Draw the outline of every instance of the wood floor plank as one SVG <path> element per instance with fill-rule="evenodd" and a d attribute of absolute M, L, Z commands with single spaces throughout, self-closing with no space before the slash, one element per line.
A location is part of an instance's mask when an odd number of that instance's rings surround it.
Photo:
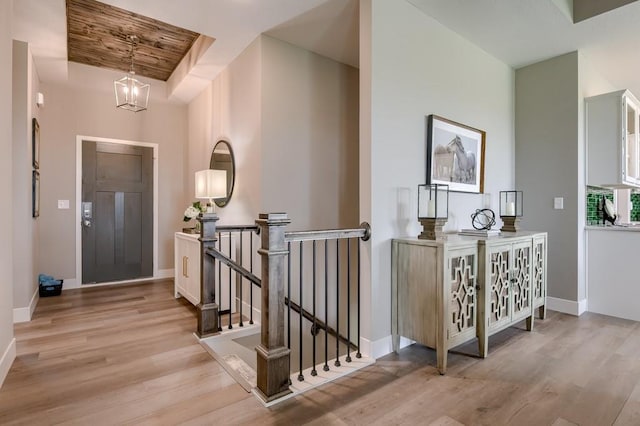
<path fill-rule="evenodd" d="M 479 358 L 475 341 L 451 350 L 447 375 L 441 376 L 437 373 L 435 351 L 416 344 L 379 359 L 376 364 L 267 409 L 253 396 L 236 383 L 197 341 L 193 334 L 196 327 L 196 309 L 184 299 L 174 299 L 171 280 L 156 283 L 64 291 L 62 296 L 41 299 L 31 322 L 14 325 L 18 355 L 0 391 L 0 424 L 149 425 L 209 425 L 213 424 L 246 425 L 358 425 L 419 424 L 443 426 L 476 425 L 640 425 L 640 323 L 587 313 L 578 318 L 550 311 L 546 320 L 538 320 L 532 333 L 521 324 L 490 337 L 488 359 Z"/>
<path fill-rule="evenodd" d="M 625 403 L 620 413 L 613 424 L 617 426 L 630 425 L 640 425 L 640 383 L 637 383 L 633 391 Z"/>

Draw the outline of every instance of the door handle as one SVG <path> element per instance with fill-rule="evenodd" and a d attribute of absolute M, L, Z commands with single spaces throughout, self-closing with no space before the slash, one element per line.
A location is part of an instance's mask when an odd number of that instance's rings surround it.
<path fill-rule="evenodd" d="M 185 278 L 189 278 L 188 273 L 188 258 L 187 256 L 183 256 L 183 275 Z"/>
<path fill-rule="evenodd" d="M 93 216 L 92 211 L 92 202 L 82 202 L 82 223 L 83 227 L 88 228 L 92 227 L 92 220 Z"/>

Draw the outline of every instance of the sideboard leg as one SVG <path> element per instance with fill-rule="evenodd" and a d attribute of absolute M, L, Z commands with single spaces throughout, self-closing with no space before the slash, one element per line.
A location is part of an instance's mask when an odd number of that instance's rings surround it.
<path fill-rule="evenodd" d="M 541 305 L 538 309 L 539 318 L 543 320 L 546 318 L 546 305 Z"/>
<path fill-rule="evenodd" d="M 484 332 L 477 336 L 479 337 L 478 338 L 479 354 L 481 358 L 486 358 L 488 354 L 488 337 Z"/>
<path fill-rule="evenodd" d="M 437 368 L 440 374 L 440 375 L 444 375 L 446 373 L 447 363 L 447 353 L 448 351 L 443 348 L 441 349 L 436 349 L 437 361 Z"/>
<path fill-rule="evenodd" d="M 527 318 L 526 319 L 526 327 L 527 331 L 531 331 L 533 330 L 534 320 L 534 316 L 532 312 L 532 315 Z"/>

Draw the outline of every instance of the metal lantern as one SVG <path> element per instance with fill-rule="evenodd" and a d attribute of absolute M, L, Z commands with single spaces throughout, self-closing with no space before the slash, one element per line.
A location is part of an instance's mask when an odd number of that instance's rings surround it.
<path fill-rule="evenodd" d="M 421 239 L 430 239 L 432 240 L 444 237 L 442 230 L 448 219 L 449 186 L 441 184 L 425 184 L 418 186 L 418 218 L 423 228 L 422 233 L 417 237 Z"/>
<path fill-rule="evenodd" d="M 499 209 L 500 215 L 503 221 L 503 226 L 500 230 L 507 232 L 517 232 L 519 229 L 518 223 L 523 214 L 523 191 L 512 190 L 510 191 L 500 191 L 500 200 Z"/>
<path fill-rule="evenodd" d="M 131 45 L 130 54 L 130 72 L 119 80 L 114 81 L 114 88 L 116 100 L 116 107 L 135 112 L 145 111 L 147 108 L 150 90 L 150 85 L 142 82 L 135 78 L 134 63 L 134 54 L 135 46 L 138 41 L 138 36 L 132 35 L 128 37 Z"/>

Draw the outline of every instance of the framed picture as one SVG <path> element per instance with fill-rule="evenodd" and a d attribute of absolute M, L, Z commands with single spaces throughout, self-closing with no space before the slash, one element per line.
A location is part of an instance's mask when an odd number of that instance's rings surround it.
<path fill-rule="evenodd" d="M 427 168 L 426 184 L 439 183 L 449 185 L 449 191 L 477 193 L 483 193 L 484 169 L 485 132 L 435 115 L 428 115 L 427 146 Z"/>
<path fill-rule="evenodd" d="M 40 137 L 40 129 L 39 124 L 35 116 L 32 120 L 32 160 L 33 168 L 37 170 L 39 169 L 39 159 Z"/>
<path fill-rule="evenodd" d="M 39 217 L 40 197 L 40 174 L 38 170 L 33 170 L 32 173 L 32 217 L 35 218 Z"/>

